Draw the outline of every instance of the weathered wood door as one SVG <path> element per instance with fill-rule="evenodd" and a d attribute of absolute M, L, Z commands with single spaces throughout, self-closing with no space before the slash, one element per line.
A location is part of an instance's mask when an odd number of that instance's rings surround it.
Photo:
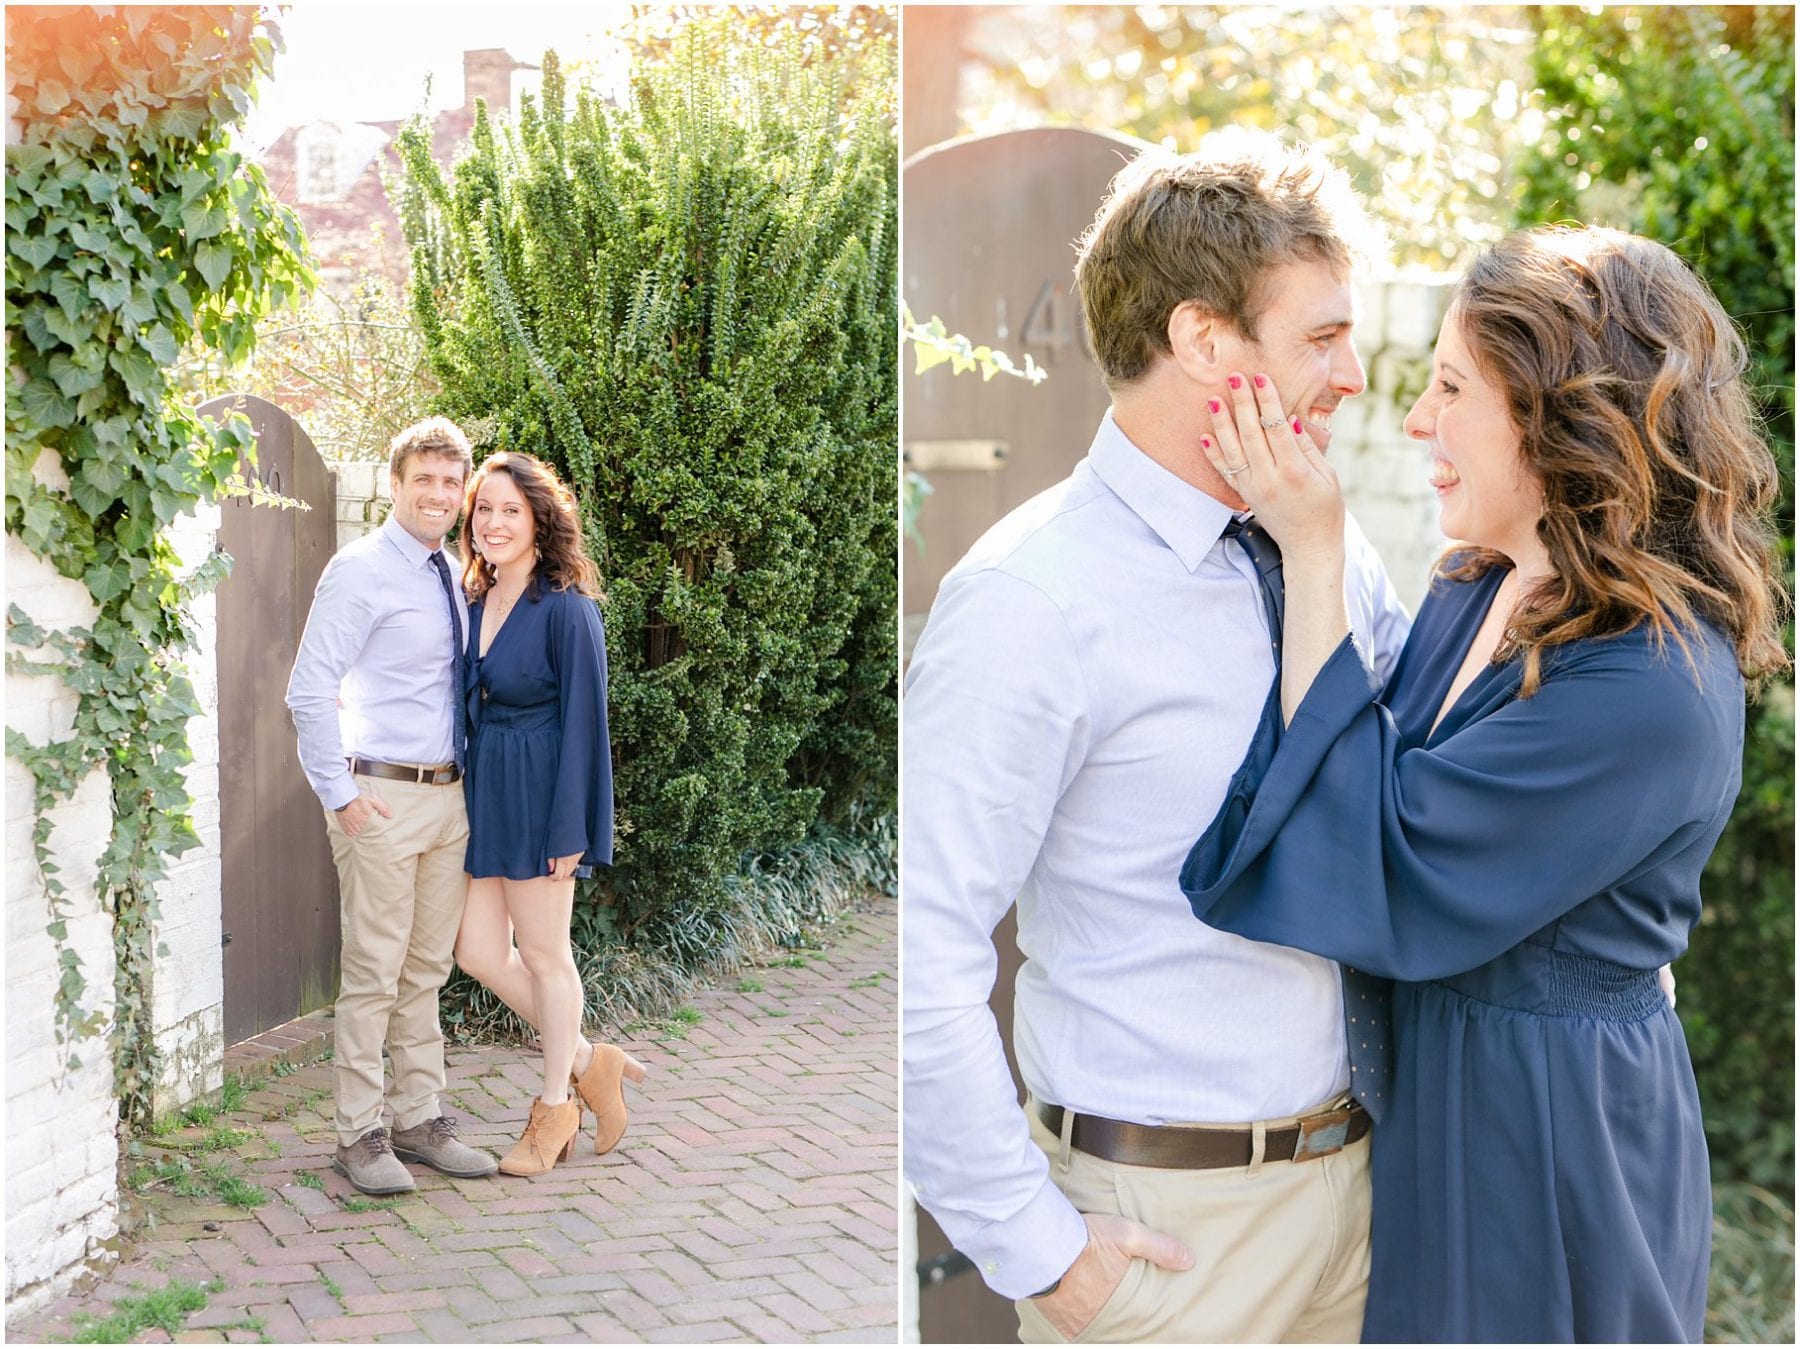
<path fill-rule="evenodd" d="M 909 641 L 921 625 L 943 576 L 977 538 L 1006 512 L 1065 477 L 1085 454 L 1110 399 L 1087 349 L 1074 288 L 1074 242 L 1091 222 L 1113 175 L 1146 146 L 1128 138 L 1075 129 L 1041 129 L 959 139 L 915 154 L 904 165 L 904 296 L 918 321 L 940 316 L 950 330 L 1007 353 L 1019 364 L 1027 353 L 1050 373 L 1043 383 L 951 375 L 947 365 L 903 376 L 904 446 L 909 465 L 924 474 L 933 489 L 917 517 L 924 550 L 909 540 L 903 545 L 903 603 Z M 1018 1322 L 1011 1303 L 991 1293 L 969 1265 L 955 1256 L 934 1220 L 919 1210 L 920 1336 L 925 1343 L 1015 1341 Z M 1013 984 L 1021 965 L 1011 913 L 994 933 L 1000 961 L 991 1001 L 1011 1065 Z"/>
<path fill-rule="evenodd" d="M 257 432 L 257 464 L 243 469 L 276 493 L 308 503 L 310 510 L 278 509 L 235 498 L 223 502 L 220 547 L 233 557 L 232 573 L 217 591 L 224 1024 L 226 1043 L 235 1043 L 330 1003 L 336 996 L 339 965 L 338 887 L 320 806 L 299 765 L 295 736 L 283 696 L 318 577 L 335 549 L 335 492 L 332 478 L 304 430 L 281 409 L 256 397 L 232 395 L 207 402 L 200 411 L 217 419 L 241 409 Z"/>

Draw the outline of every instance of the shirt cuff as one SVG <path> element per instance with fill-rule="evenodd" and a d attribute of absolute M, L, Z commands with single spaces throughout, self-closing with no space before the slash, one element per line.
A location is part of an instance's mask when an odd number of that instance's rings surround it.
<path fill-rule="evenodd" d="M 1044 1290 L 1063 1276 L 1085 1248 L 1089 1234 L 1082 1216 L 1048 1177 L 1027 1206 L 1008 1220 L 989 1224 L 961 1247 L 993 1292 L 1014 1300 L 1024 1299 Z"/>
<path fill-rule="evenodd" d="M 345 774 L 341 780 L 327 785 L 320 794 L 320 798 L 326 809 L 334 812 L 348 805 L 360 795 L 360 790 L 353 776 Z"/>

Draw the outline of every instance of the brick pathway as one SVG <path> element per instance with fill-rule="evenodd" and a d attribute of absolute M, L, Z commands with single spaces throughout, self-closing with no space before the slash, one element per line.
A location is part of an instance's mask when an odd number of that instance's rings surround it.
<path fill-rule="evenodd" d="M 895 1342 L 897 1338 L 897 962 L 895 902 L 878 896 L 825 931 L 823 948 L 750 969 L 692 1000 L 692 1016 L 638 1029 L 624 1042 L 651 1070 L 642 1089 L 627 1088 L 631 1128 L 616 1152 L 596 1158 L 588 1116 L 587 1149 L 538 1179 L 452 1180 L 415 1165 L 416 1194 L 368 1205 L 332 1170 L 331 1065 L 322 1062 L 261 1081 L 240 1108 L 212 1123 L 254 1132 L 252 1139 L 220 1154 L 272 1197 L 248 1210 L 151 1189 L 144 1200 L 156 1224 L 139 1226 L 126 1257 L 96 1286 L 7 1327 L 9 1341 L 71 1336 L 78 1315 L 107 1316 L 117 1299 L 179 1280 L 223 1283 L 175 1338 L 181 1341 Z M 532 1062 L 513 1046 L 452 1049 L 448 1092 L 467 1141 L 500 1154 L 512 1144 L 537 1089 Z M 192 1128 L 156 1142 L 192 1147 L 206 1131 Z M 168 1341 L 164 1331 L 147 1330 L 140 1341 Z"/>

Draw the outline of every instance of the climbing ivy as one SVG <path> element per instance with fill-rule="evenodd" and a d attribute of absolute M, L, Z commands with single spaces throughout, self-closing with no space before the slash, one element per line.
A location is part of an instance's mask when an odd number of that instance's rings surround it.
<path fill-rule="evenodd" d="M 214 426 L 178 397 L 167 372 L 191 342 L 236 362 L 250 353 L 257 317 L 313 283 L 297 218 L 275 201 L 260 170 L 233 150 L 230 131 L 249 110 L 258 78 L 270 75 L 280 33 L 256 7 L 16 7 L 8 11 L 7 286 L 6 529 L 65 576 L 84 582 L 99 612 L 90 627 L 50 632 L 15 605 L 8 610 L 8 669 L 60 677 L 78 697 L 72 735 L 38 747 L 9 726 L 6 750 L 30 771 L 34 784 L 34 843 L 62 971 L 56 1001 L 57 1035 L 76 1063 L 75 1042 L 102 1030 L 77 954 L 67 945 L 68 892 L 50 856 L 50 811 L 96 768 L 109 773 L 113 827 L 95 882 L 113 921 L 117 975 L 112 1043 L 117 1091 L 127 1119 L 144 1119 L 157 1066 L 150 1016 L 156 890 L 168 859 L 197 843 L 181 768 L 190 761 L 185 724 L 199 711 L 179 658 L 193 643 L 186 603 L 224 576 L 229 560 L 216 556 L 186 578 L 164 531 L 177 516 L 222 492 L 254 443 L 242 417 Z"/>

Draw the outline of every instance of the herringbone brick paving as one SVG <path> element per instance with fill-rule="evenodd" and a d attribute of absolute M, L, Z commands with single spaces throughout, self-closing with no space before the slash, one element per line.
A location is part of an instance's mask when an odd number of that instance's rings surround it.
<path fill-rule="evenodd" d="M 898 1329 L 897 1148 L 897 939 L 895 902 L 876 896 L 829 928 L 820 949 L 750 970 L 691 1000 L 698 1022 L 669 1021 L 622 1042 L 651 1069 L 642 1089 L 628 1088 L 631 1128 L 613 1154 L 594 1156 L 590 1115 L 585 1148 L 542 1178 L 454 1180 L 414 1165 L 417 1193 L 367 1205 L 334 1170 L 330 1064 L 320 1063 L 258 1084 L 243 1107 L 217 1121 L 255 1134 L 235 1150 L 239 1168 L 272 1199 L 249 1210 L 152 1191 L 145 1197 L 155 1222 L 138 1227 L 129 1253 L 94 1287 L 8 1326 L 8 1340 L 70 1337 L 80 1318 L 107 1316 L 118 1299 L 175 1280 L 222 1284 L 175 1338 L 186 1342 L 800 1342 L 896 1342 Z M 521 1129 L 539 1085 L 532 1058 L 514 1045 L 451 1049 L 448 1103 L 469 1143 L 503 1154 Z M 198 1131 L 157 1141 L 191 1146 Z M 166 1332 L 149 1330 L 140 1341 L 168 1341 Z"/>

